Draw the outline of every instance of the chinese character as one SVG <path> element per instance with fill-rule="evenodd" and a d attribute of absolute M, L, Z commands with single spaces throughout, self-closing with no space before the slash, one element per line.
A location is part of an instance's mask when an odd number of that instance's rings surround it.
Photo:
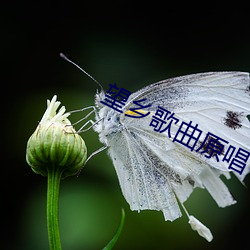
<path fill-rule="evenodd" d="M 128 99 L 131 93 L 131 92 L 123 88 L 119 89 L 116 85 L 117 84 L 111 85 L 113 84 L 109 84 L 110 87 L 105 96 L 105 100 L 100 102 L 110 107 L 119 112 L 122 113 L 122 108 L 125 104 L 125 103 Z M 113 89 L 117 90 L 118 91 L 113 91 Z"/>
<path fill-rule="evenodd" d="M 243 171 L 249 158 L 250 154 L 250 152 L 247 151 L 241 148 L 239 148 L 235 156 L 235 158 L 233 158 L 228 168 L 228 169 L 232 169 L 240 174 L 242 174 Z"/>
<path fill-rule="evenodd" d="M 223 161 L 227 161 L 225 162 L 229 163 L 234 153 L 236 148 L 234 146 L 230 145 L 222 160 Z M 230 156 L 229 154 L 230 152 Z"/>
<path fill-rule="evenodd" d="M 129 108 L 131 109 L 125 112 L 125 116 L 131 117 L 134 118 L 142 118 L 150 114 L 151 113 L 144 110 L 145 109 L 151 106 L 151 104 L 145 105 L 141 105 L 140 102 L 142 102 L 146 100 L 146 98 L 143 99 L 135 101 L 133 101 L 134 104 L 138 106 L 138 107 L 133 108 Z M 136 114 L 138 115 L 135 115 Z"/>
<path fill-rule="evenodd" d="M 194 126 L 190 125 L 192 124 L 192 121 L 188 122 L 190 123 L 182 122 L 173 140 L 173 142 L 176 141 L 185 146 L 191 149 L 192 152 L 202 132 L 201 130 L 196 127 L 198 127 L 198 123 Z M 182 134 L 182 136 L 180 135 L 178 139 L 177 135 Z"/>
<path fill-rule="evenodd" d="M 209 154 L 204 156 L 206 157 L 207 158 L 215 157 L 218 163 L 219 161 L 218 155 L 223 154 L 224 149 L 224 145 L 218 140 L 220 140 L 226 143 L 228 143 L 228 141 L 226 141 L 219 137 L 209 132 L 206 136 L 206 137 L 203 142 L 200 146 L 196 151 L 197 152 L 201 149 L 203 149 L 203 151 L 199 153 L 202 153 L 200 154 L 207 153 Z"/>
<path fill-rule="evenodd" d="M 180 119 L 178 119 L 174 117 L 175 113 L 173 113 L 171 114 L 171 112 L 167 110 L 162 107 L 158 106 L 158 108 L 155 113 L 156 114 L 152 116 L 152 119 L 149 125 L 150 126 L 154 127 L 154 131 L 162 133 L 163 132 L 168 131 L 168 135 L 170 139 L 171 137 L 170 130 L 173 120 L 175 120 L 175 124 L 177 124 L 179 120 Z M 165 124 L 167 124 L 166 119 L 170 121 L 166 127 L 162 129 L 162 126 Z M 168 116 L 170 113 L 171 115 L 168 117 Z"/>

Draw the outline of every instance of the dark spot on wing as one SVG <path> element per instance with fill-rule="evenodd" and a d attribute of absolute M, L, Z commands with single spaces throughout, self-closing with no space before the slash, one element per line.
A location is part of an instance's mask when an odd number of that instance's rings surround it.
<path fill-rule="evenodd" d="M 192 178 L 191 180 L 191 177 L 187 177 L 187 181 L 188 181 L 190 185 L 194 187 L 195 182 Z"/>
<path fill-rule="evenodd" d="M 239 112 L 227 111 L 226 117 L 224 119 L 224 124 L 230 128 L 235 129 L 241 128 L 242 127 L 241 122 L 242 113 Z"/>
<path fill-rule="evenodd" d="M 246 92 L 248 92 L 250 96 L 250 85 L 248 86 L 247 87 Z"/>
<path fill-rule="evenodd" d="M 175 176 L 174 181 L 180 184 L 182 184 L 182 181 L 179 175 L 180 174 L 174 174 L 174 178 Z"/>

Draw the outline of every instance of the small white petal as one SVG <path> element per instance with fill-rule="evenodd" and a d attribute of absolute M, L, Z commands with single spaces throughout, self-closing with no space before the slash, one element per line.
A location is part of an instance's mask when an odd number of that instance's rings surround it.
<path fill-rule="evenodd" d="M 198 232 L 199 235 L 203 237 L 209 242 L 213 239 L 213 236 L 210 230 L 198 220 L 193 216 L 191 216 L 193 215 L 189 216 L 189 223 L 192 229 Z"/>
<path fill-rule="evenodd" d="M 71 114 L 69 113 L 65 113 L 66 111 L 66 109 L 63 105 L 58 112 L 59 113 L 56 113 L 61 103 L 62 102 L 56 101 L 57 97 L 58 96 L 54 95 L 51 101 L 47 100 L 47 108 L 40 122 L 40 124 L 43 124 L 47 122 L 60 122 L 64 124 L 71 125 L 70 121 L 66 118 Z"/>

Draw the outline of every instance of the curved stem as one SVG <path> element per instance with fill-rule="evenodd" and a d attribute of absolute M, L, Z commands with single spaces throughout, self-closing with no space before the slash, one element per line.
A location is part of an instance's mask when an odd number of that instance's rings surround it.
<path fill-rule="evenodd" d="M 111 250 L 115 244 L 119 237 L 123 227 L 125 219 L 125 212 L 123 208 L 122 209 L 122 216 L 119 227 L 118 228 L 115 234 L 111 240 L 102 250 Z"/>
<path fill-rule="evenodd" d="M 58 210 L 59 206 L 58 207 L 59 199 L 59 193 L 60 183 L 62 172 L 59 167 L 51 167 L 53 168 L 48 168 L 48 172 L 47 193 L 47 222 L 48 236 L 50 248 L 50 250 L 61 250 L 60 234 L 59 229 L 59 214 Z"/>

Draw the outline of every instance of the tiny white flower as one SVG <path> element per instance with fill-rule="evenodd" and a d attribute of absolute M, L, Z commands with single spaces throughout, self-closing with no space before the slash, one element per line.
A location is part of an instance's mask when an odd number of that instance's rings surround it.
<path fill-rule="evenodd" d="M 199 235 L 205 238 L 208 242 L 212 241 L 213 237 L 213 236 L 210 230 L 203 224 L 197 219 L 194 216 L 190 215 L 189 218 L 189 223 L 192 229 L 198 232 Z"/>
<path fill-rule="evenodd" d="M 66 118 L 70 115 L 70 113 L 66 113 L 65 114 L 66 110 L 65 106 L 62 106 L 58 112 L 57 114 L 56 112 L 57 110 L 61 103 L 62 102 L 56 101 L 57 97 L 55 94 L 50 102 L 50 100 L 47 100 L 47 108 L 40 122 L 40 124 L 43 124 L 47 122 L 60 122 L 63 124 L 71 125 L 70 121 Z"/>
<path fill-rule="evenodd" d="M 190 215 L 189 214 L 187 210 L 182 202 L 180 202 L 180 203 L 186 214 L 189 219 L 189 223 L 191 227 L 194 231 L 197 231 L 199 235 L 205 238 L 208 242 L 212 241 L 213 237 L 213 236 L 209 228 L 208 228 L 197 219 L 194 216 Z"/>

